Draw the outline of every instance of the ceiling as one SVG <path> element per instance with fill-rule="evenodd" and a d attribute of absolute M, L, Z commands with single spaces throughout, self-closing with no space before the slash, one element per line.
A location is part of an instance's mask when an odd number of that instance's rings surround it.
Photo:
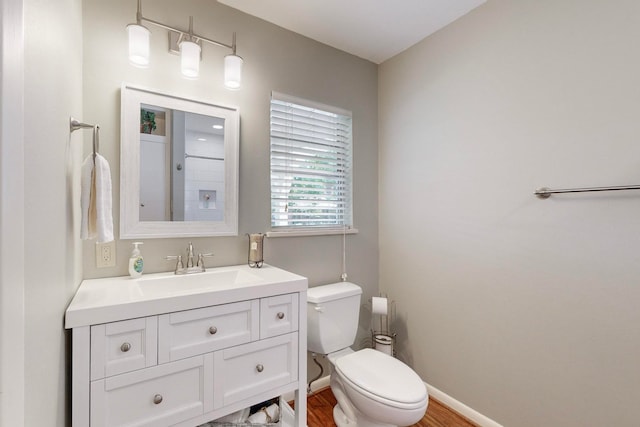
<path fill-rule="evenodd" d="M 320 42 L 373 62 L 379 64 L 408 48 L 482 4 L 485 0 L 316 0 L 218 0 L 219 2 Z"/>

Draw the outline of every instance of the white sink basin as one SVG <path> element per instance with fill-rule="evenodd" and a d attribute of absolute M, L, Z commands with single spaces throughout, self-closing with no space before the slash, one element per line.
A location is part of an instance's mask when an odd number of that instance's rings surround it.
<path fill-rule="evenodd" d="M 242 269 L 229 269 L 227 270 L 212 270 L 201 273 L 196 273 L 185 275 L 148 276 L 138 280 L 138 289 L 143 296 L 150 297 L 160 297 L 171 296 L 208 291 L 221 290 L 242 285 L 259 284 L 265 280 L 257 275 Z"/>
<path fill-rule="evenodd" d="M 148 274 L 136 279 L 126 276 L 84 280 L 79 288 L 66 313 L 64 325 L 68 328 L 111 322 L 124 318 L 136 318 L 245 300 L 253 299 L 294 292 L 307 291 L 307 279 L 296 274 L 266 264 L 261 268 L 251 268 L 245 264 L 241 265 L 211 268 L 205 272 L 186 275 L 176 275 L 170 272 Z"/>

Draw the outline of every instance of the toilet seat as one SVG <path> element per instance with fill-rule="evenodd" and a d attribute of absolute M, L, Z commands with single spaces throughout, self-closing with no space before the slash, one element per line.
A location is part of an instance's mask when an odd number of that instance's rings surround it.
<path fill-rule="evenodd" d="M 409 410 L 424 407 L 428 398 L 426 387 L 417 374 L 409 367 L 397 359 L 378 351 L 371 349 L 364 349 L 336 359 L 335 364 L 336 372 L 351 389 L 364 397 L 378 402 L 383 405 L 399 409 Z"/>

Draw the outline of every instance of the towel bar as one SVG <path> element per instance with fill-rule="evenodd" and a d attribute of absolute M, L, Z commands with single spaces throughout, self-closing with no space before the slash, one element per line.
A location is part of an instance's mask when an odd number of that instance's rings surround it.
<path fill-rule="evenodd" d="M 567 189 L 551 189 L 546 187 L 542 187 L 535 190 L 534 195 L 541 199 L 545 199 L 549 198 L 553 194 L 568 193 L 591 192 L 611 191 L 630 190 L 640 190 L 640 185 L 631 185 L 627 186 L 622 186 L 600 187 L 581 188 Z"/>
<path fill-rule="evenodd" d="M 95 157 L 99 150 L 99 125 L 88 124 L 80 122 L 72 117 L 70 117 L 70 133 L 80 129 L 85 129 L 89 128 L 93 129 L 93 152 L 94 164 L 95 162 Z"/>

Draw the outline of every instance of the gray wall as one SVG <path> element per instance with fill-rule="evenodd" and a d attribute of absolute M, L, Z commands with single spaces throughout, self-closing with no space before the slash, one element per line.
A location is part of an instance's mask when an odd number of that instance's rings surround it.
<path fill-rule="evenodd" d="M 351 110 L 354 118 L 354 222 L 360 233 L 347 236 L 347 268 L 350 280 L 364 287 L 363 303 L 378 291 L 377 164 L 377 65 L 313 41 L 210 0 L 201 0 L 144 2 L 144 16 L 181 28 L 188 28 L 188 16 L 193 14 L 195 33 L 230 43 L 233 30 L 237 32 L 238 54 L 244 58 L 243 87 L 240 91 L 225 90 L 222 83 L 223 58 L 227 50 L 208 45 L 204 45 L 200 79 L 195 81 L 182 79 L 179 69 L 179 57 L 167 53 L 167 31 L 152 26 L 151 63 L 149 69 L 138 69 L 128 64 L 125 26 L 135 20 L 135 2 L 131 0 L 98 1 L 85 0 L 83 4 L 84 76 L 83 84 L 84 120 L 101 124 L 101 152 L 111 164 L 114 190 L 114 227 L 119 228 L 120 88 L 122 81 L 182 96 L 240 107 L 240 213 L 238 237 L 181 239 L 147 239 L 142 249 L 145 261 L 145 272 L 171 271 L 175 264 L 163 260 L 165 255 L 183 253 L 189 240 L 198 252 L 214 252 L 215 257 L 206 261 L 211 266 L 242 264 L 247 261 L 248 240 L 244 233 L 267 232 L 270 226 L 269 147 L 269 103 L 272 90 Z M 342 236 L 321 236 L 317 237 L 271 238 L 265 240 L 265 262 L 308 277 L 311 286 L 340 280 L 342 269 Z M 96 269 L 94 242 L 83 242 L 83 270 L 85 279 L 126 274 L 132 240 L 119 240 L 116 231 L 117 264 L 115 268 Z M 361 336 L 365 338 L 369 323 L 365 313 L 361 327 Z"/>
<path fill-rule="evenodd" d="M 68 340 L 63 328 L 64 312 L 81 279 L 81 247 L 79 239 L 79 174 L 83 141 L 81 134 L 69 135 L 69 115 L 82 116 L 82 52 L 78 42 L 81 38 L 81 0 L 65 0 L 53 2 L 45 0 L 28 0 L 24 2 L 25 26 L 25 43 L 24 108 L 25 114 L 24 147 L 25 155 L 24 168 L 24 285 L 25 342 L 24 411 L 25 426 L 68 426 L 68 412 L 67 365 L 69 361 Z M 15 252 L 12 257 L 21 257 L 23 254 Z"/>
<path fill-rule="evenodd" d="M 555 196 L 548 200 L 538 200 L 531 194 L 538 186 L 571 187 L 637 184 L 640 179 L 639 108 L 640 76 L 640 3 L 634 0 L 602 1 L 593 0 L 535 1 L 491 0 L 463 18 L 382 65 L 379 70 L 380 218 L 380 286 L 397 301 L 400 357 L 410 363 L 427 382 L 505 426 L 630 426 L 639 424 L 640 314 L 640 263 L 638 247 L 640 199 L 638 192 Z"/>

